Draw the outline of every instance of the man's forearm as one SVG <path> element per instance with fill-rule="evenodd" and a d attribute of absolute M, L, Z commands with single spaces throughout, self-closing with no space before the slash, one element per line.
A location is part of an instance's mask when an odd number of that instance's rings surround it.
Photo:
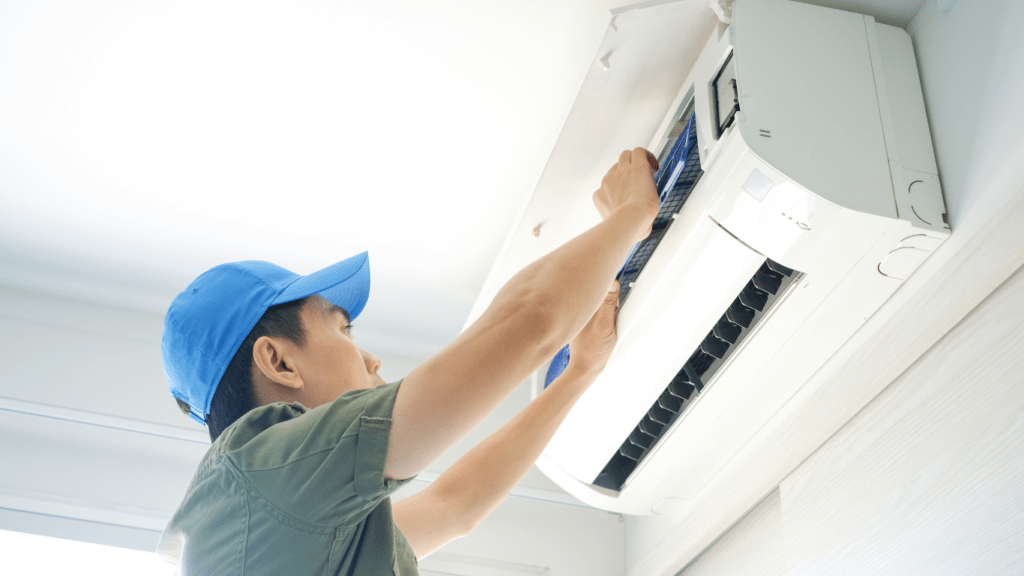
<path fill-rule="evenodd" d="M 497 507 L 519 482 L 538 458 L 572 407 L 597 376 L 598 371 L 585 371 L 571 366 L 515 417 L 461 458 L 435 481 L 431 488 L 442 498 L 452 503 L 456 510 L 464 532 L 468 532 Z"/>
<path fill-rule="evenodd" d="M 532 263 L 516 274 L 496 296 L 494 308 L 501 309 L 501 300 L 510 299 L 521 309 L 543 309 L 551 312 L 544 325 L 548 333 L 541 335 L 553 350 L 545 351 L 544 357 L 549 357 L 579 332 L 588 321 L 606 294 L 613 279 L 644 227 L 649 225 L 649 215 L 642 206 L 623 206 L 612 216 L 543 257 Z M 523 297 L 523 293 L 530 294 L 529 299 Z"/>
<path fill-rule="evenodd" d="M 618 161 L 606 174 L 592 199 L 604 221 L 525 268 L 504 286 L 512 293 L 517 285 L 526 286 L 542 297 L 534 302 L 536 309 L 550 313 L 544 318 L 547 334 L 537 334 L 545 344 L 554 345 L 556 350 L 576 335 L 587 322 L 607 292 L 614 276 L 634 243 L 650 233 L 653 221 L 659 209 L 658 195 L 653 178 L 659 165 L 653 155 L 642 148 L 622 152 Z M 496 303 L 502 298 L 504 290 L 494 297 Z M 546 349 L 541 356 L 548 356 Z"/>

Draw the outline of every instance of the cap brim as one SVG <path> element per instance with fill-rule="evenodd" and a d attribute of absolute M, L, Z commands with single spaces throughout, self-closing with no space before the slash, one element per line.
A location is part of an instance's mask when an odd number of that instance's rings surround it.
<path fill-rule="evenodd" d="M 364 252 L 313 273 L 299 278 L 282 291 L 271 304 L 275 305 L 289 302 L 318 293 L 334 304 L 346 310 L 352 319 L 356 318 L 362 311 L 369 297 L 370 283 L 370 273 L 368 253 Z"/>

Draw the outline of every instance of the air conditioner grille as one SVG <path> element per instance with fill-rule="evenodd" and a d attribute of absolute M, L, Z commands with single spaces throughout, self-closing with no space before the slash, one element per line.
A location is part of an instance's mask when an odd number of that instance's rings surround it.
<path fill-rule="evenodd" d="M 592 484 L 614 490 L 620 490 L 632 472 L 703 390 L 732 353 L 801 274 L 768 259 L 761 266 L 654 403 L 608 462 Z"/>
<path fill-rule="evenodd" d="M 621 285 L 619 306 L 624 302 L 634 282 L 639 275 L 700 177 L 703 173 L 700 163 L 695 114 L 685 115 L 685 128 L 671 146 L 669 154 L 662 160 L 662 164 L 655 176 L 655 180 L 660 200 L 660 207 L 652 227 L 652 233 L 634 248 L 617 277 Z"/>
<path fill-rule="evenodd" d="M 634 282 L 652 255 L 703 172 L 700 164 L 695 117 L 692 101 L 680 114 L 674 125 L 660 159 L 660 167 L 654 178 L 659 197 L 659 211 L 654 221 L 651 234 L 633 247 L 616 278 L 620 282 L 619 307 L 624 303 L 633 286 Z M 545 373 L 544 388 L 548 387 L 566 368 L 570 355 L 568 344 L 556 354 Z"/>

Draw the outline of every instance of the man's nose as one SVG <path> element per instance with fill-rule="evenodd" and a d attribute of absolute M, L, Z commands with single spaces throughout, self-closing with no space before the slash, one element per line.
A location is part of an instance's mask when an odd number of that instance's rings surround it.
<path fill-rule="evenodd" d="M 360 352 L 364 361 L 367 371 L 372 374 L 376 374 L 379 370 L 382 362 L 373 354 L 365 350 L 360 349 Z"/>

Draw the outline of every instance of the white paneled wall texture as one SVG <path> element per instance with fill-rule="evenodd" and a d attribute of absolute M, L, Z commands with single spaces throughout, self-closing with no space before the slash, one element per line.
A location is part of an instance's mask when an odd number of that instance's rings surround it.
<path fill-rule="evenodd" d="M 782 484 L 688 566 L 681 576 L 779 574 L 803 576 L 886 574 L 900 575 L 1021 574 L 1024 559 L 1024 356 L 1024 268 L 1017 272 L 781 483 Z"/>
<path fill-rule="evenodd" d="M 720 537 L 717 541 L 686 568 L 681 576 L 726 576 L 736 574 L 757 574 L 761 576 L 786 576 L 786 550 L 782 524 L 781 499 L 777 488 Z"/>
<path fill-rule="evenodd" d="M 1024 568 L 1024 319 L 1024 272 L 1022 268 L 787 478 L 780 487 L 789 576 L 877 574 L 1019 574 Z"/>

